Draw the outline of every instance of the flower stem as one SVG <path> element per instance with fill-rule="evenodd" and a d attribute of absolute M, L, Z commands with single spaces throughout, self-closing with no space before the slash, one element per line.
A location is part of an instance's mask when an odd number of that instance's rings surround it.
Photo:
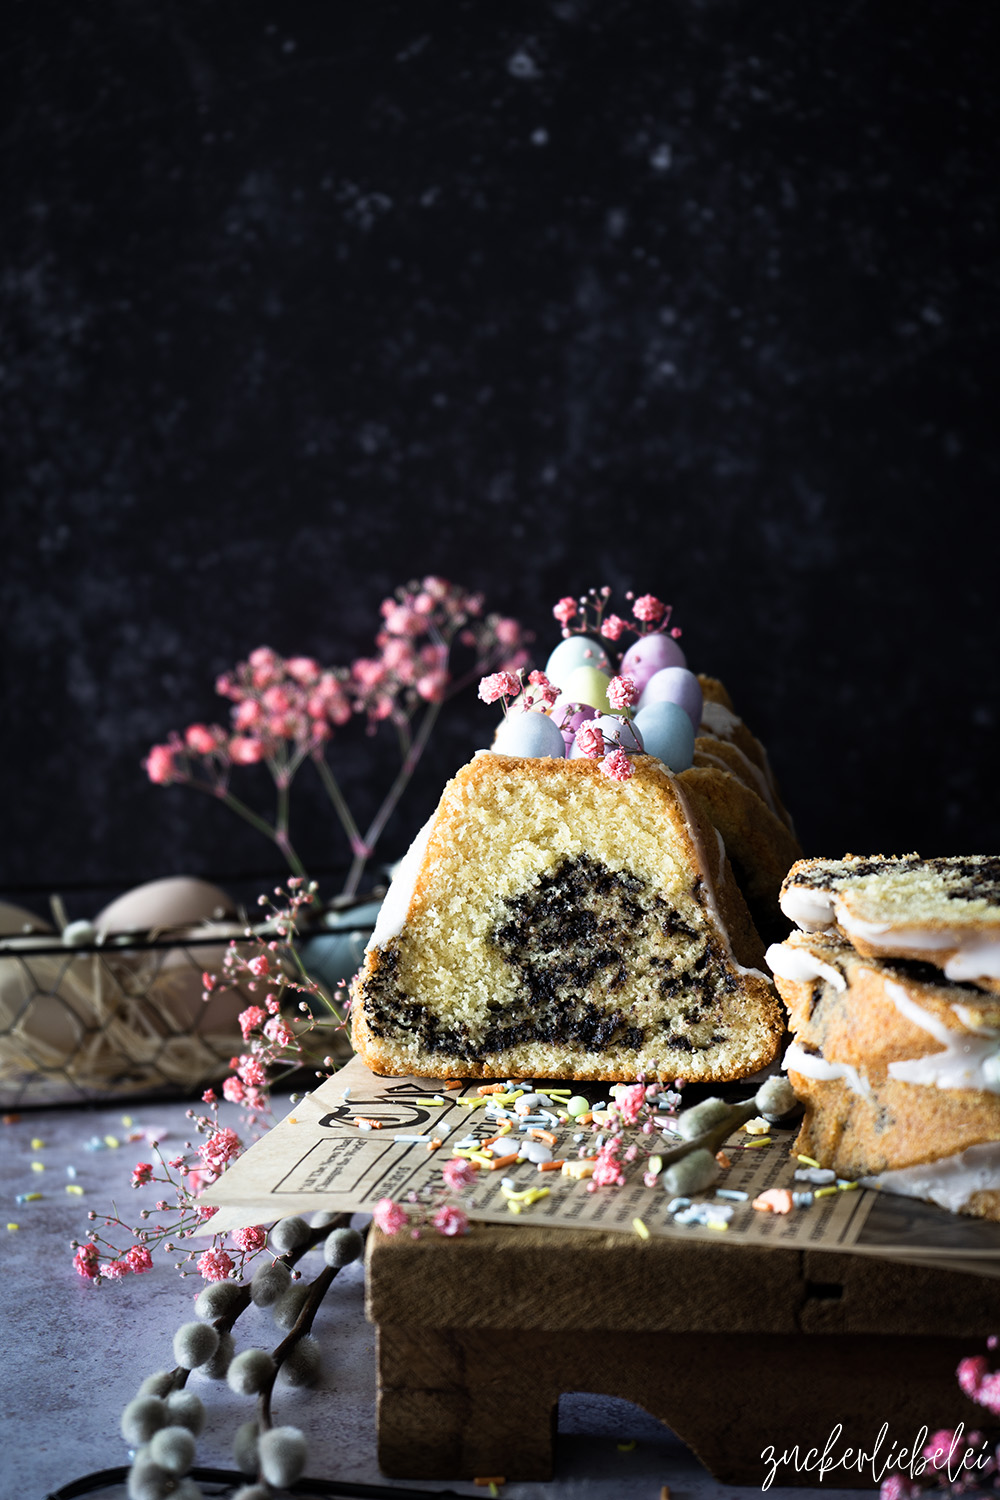
<path fill-rule="evenodd" d="M 223 803 L 276 845 L 282 852 L 294 874 L 305 877 L 307 872 L 287 837 L 287 833 L 282 834 L 281 830 L 271 825 L 228 789 L 222 790 L 192 779 L 185 784 L 197 789 Z"/>
<path fill-rule="evenodd" d="M 366 852 L 356 855 L 343 890 L 344 895 L 355 895 L 364 867 L 377 845 L 378 840 L 412 776 L 425 748 L 441 707 L 441 703 L 430 703 L 395 780 L 363 837 L 363 844 Z"/>

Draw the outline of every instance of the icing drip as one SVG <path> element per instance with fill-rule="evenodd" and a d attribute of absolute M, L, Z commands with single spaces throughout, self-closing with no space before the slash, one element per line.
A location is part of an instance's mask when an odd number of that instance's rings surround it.
<path fill-rule="evenodd" d="M 702 705 L 701 724 L 708 729 L 712 736 L 720 739 L 731 740 L 735 731 L 742 722 L 738 716 L 722 704 L 706 699 Z"/>
<path fill-rule="evenodd" d="M 803 931 L 815 932 L 828 930 L 834 924 L 834 905 L 832 893 L 801 887 L 791 886 L 782 891 L 779 904 L 785 915 Z"/>
<path fill-rule="evenodd" d="M 928 1163 L 887 1171 L 877 1175 L 860 1179 L 862 1185 L 932 1201 L 952 1212 L 959 1212 L 975 1193 L 1000 1189 L 1000 1142 L 988 1142 L 969 1147 L 963 1152 Z"/>
<path fill-rule="evenodd" d="M 964 931 L 960 929 L 937 929 L 909 928 L 868 921 L 848 915 L 837 902 L 837 921 L 844 931 L 863 940 L 883 952 L 892 953 L 902 950 L 932 953 L 952 950 L 944 965 L 944 975 L 954 982 L 984 978 L 1000 978 L 1000 939 L 984 936 L 977 931 Z"/>
<path fill-rule="evenodd" d="M 885 991 L 902 1015 L 940 1042 L 945 1050 L 916 1058 L 891 1062 L 888 1067 L 889 1076 L 898 1081 L 947 1088 L 1000 1093 L 1000 1033 L 983 1028 L 976 1033 L 952 1030 L 931 1013 L 912 1000 L 901 985 L 887 981 Z"/>
<path fill-rule="evenodd" d="M 792 1042 L 786 1051 L 782 1064 L 783 1070 L 795 1072 L 818 1081 L 844 1080 L 852 1092 L 864 1097 L 870 1096 L 871 1090 L 866 1079 L 852 1065 L 827 1061 L 822 1055 L 807 1052 L 796 1042 Z"/>
<path fill-rule="evenodd" d="M 847 987 L 846 979 L 840 971 L 832 965 L 824 962 L 808 951 L 781 944 L 771 944 L 765 955 L 766 961 L 775 975 L 793 982 L 803 982 L 822 977 L 839 992 L 843 992 Z"/>
<path fill-rule="evenodd" d="M 376 948 L 381 948 L 402 932 L 428 842 L 434 819 L 433 815 L 421 828 L 400 862 L 380 909 L 373 932 L 366 946 L 366 952 Z"/>

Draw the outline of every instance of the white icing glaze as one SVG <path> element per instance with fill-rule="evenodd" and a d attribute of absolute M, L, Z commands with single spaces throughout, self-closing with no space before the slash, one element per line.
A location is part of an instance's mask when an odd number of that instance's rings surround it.
<path fill-rule="evenodd" d="M 979 978 L 1000 978 L 1000 939 L 980 937 L 965 940 L 960 949 L 947 960 L 945 966 L 945 975 L 953 981 L 972 980 Z"/>
<path fill-rule="evenodd" d="M 828 930 L 834 923 L 834 901 L 832 893 L 803 887 L 791 886 L 783 891 L 780 898 L 780 906 L 785 915 L 803 931 L 812 932 Z"/>
<path fill-rule="evenodd" d="M 828 1061 L 819 1054 L 806 1052 L 798 1043 L 793 1041 L 786 1051 L 782 1064 L 783 1070 L 796 1072 L 803 1076 L 819 1081 L 831 1081 L 843 1079 L 854 1093 L 867 1097 L 871 1092 L 868 1082 L 852 1065 Z"/>
<path fill-rule="evenodd" d="M 768 947 L 765 958 L 774 975 L 795 982 L 803 982 L 822 977 L 840 993 L 847 988 L 847 981 L 841 972 L 832 965 L 825 963 L 810 952 L 787 945 L 775 943 Z"/>
<path fill-rule="evenodd" d="M 433 814 L 418 833 L 397 867 L 394 877 L 380 909 L 374 929 L 364 951 L 383 947 L 393 938 L 399 936 L 404 925 L 420 868 L 422 864 L 434 818 Z"/>
<path fill-rule="evenodd" d="M 1000 1092 L 997 1063 L 1000 1050 L 1000 1033 L 983 1028 L 975 1033 L 950 1029 L 938 1017 L 917 1004 L 900 984 L 888 980 L 884 990 L 901 1014 L 941 1043 L 943 1051 L 915 1058 L 891 1062 L 888 1067 L 888 1076 L 898 1081 L 944 1088 Z"/>
<path fill-rule="evenodd" d="M 992 1028 L 979 1025 L 974 1020 L 975 1012 L 971 1008 L 955 1002 L 951 1007 L 963 1026 L 968 1030 L 984 1036 L 996 1034 Z"/>
<path fill-rule="evenodd" d="M 702 705 L 701 723 L 714 737 L 730 741 L 736 729 L 742 722 L 738 716 L 722 704 L 706 699 Z"/>
<path fill-rule="evenodd" d="M 932 953 L 952 950 L 944 965 L 945 976 L 952 981 L 975 980 L 979 978 L 1000 978 L 1000 938 L 985 936 L 973 929 L 901 927 L 888 923 L 876 923 L 852 916 L 837 901 L 836 914 L 839 925 L 853 937 L 858 937 L 880 951 L 890 953 L 902 950 Z"/>
<path fill-rule="evenodd" d="M 952 1212 L 959 1212 L 976 1192 L 1000 1189 L 1000 1142 L 994 1141 L 968 1147 L 965 1151 L 936 1161 L 889 1171 L 860 1179 L 862 1185 L 932 1201 Z"/>

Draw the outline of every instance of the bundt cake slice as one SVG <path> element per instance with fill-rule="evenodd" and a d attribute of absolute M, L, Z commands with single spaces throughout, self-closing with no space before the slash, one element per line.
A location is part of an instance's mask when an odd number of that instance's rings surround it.
<path fill-rule="evenodd" d="M 1000 1220 L 1000 1000 L 970 984 L 949 984 L 935 967 L 919 961 L 865 957 L 836 934 L 798 932 L 768 949 L 767 959 L 788 1009 L 793 1039 L 783 1063 L 806 1112 L 794 1149 L 846 1178 L 933 1201 L 954 1211 Z"/>
<path fill-rule="evenodd" d="M 670 773 L 653 756 L 634 755 L 630 778 L 617 782 L 592 759 L 533 758 L 481 752 L 446 787 L 437 811 L 409 851 L 385 902 L 352 996 L 353 1041 L 364 1060 L 376 1073 L 427 1076 L 527 1077 L 629 1080 L 639 1076 L 719 1081 L 745 1076 L 774 1059 L 783 1029 L 780 1006 L 763 971 L 762 949 L 715 829 Z"/>
<path fill-rule="evenodd" d="M 836 929 L 862 955 L 910 958 L 934 963 L 950 981 L 970 981 L 1000 993 L 1000 856 L 952 856 L 925 860 L 913 854 L 899 857 L 861 857 L 849 855 L 842 860 L 801 860 L 790 869 L 781 889 L 781 908 L 792 921 L 805 931 Z"/>

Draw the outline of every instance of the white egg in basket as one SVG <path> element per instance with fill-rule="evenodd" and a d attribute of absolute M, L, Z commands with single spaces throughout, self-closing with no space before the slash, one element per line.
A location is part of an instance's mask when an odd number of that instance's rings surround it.
<path fill-rule="evenodd" d="M 222 962 L 230 940 L 237 939 L 248 957 L 257 951 L 257 943 L 246 941 L 232 901 L 219 888 L 193 877 L 173 877 L 140 886 L 111 902 L 91 923 L 75 922 L 58 934 L 30 913 L 0 903 L 0 1104 L 45 1103 L 80 1097 L 107 1097 L 162 1088 L 192 1090 L 226 1075 L 230 1056 L 243 1047 L 237 1017 L 250 1001 L 263 999 L 266 985 L 247 978 L 234 987 L 217 986 L 205 1002 L 203 973 L 222 974 Z"/>

